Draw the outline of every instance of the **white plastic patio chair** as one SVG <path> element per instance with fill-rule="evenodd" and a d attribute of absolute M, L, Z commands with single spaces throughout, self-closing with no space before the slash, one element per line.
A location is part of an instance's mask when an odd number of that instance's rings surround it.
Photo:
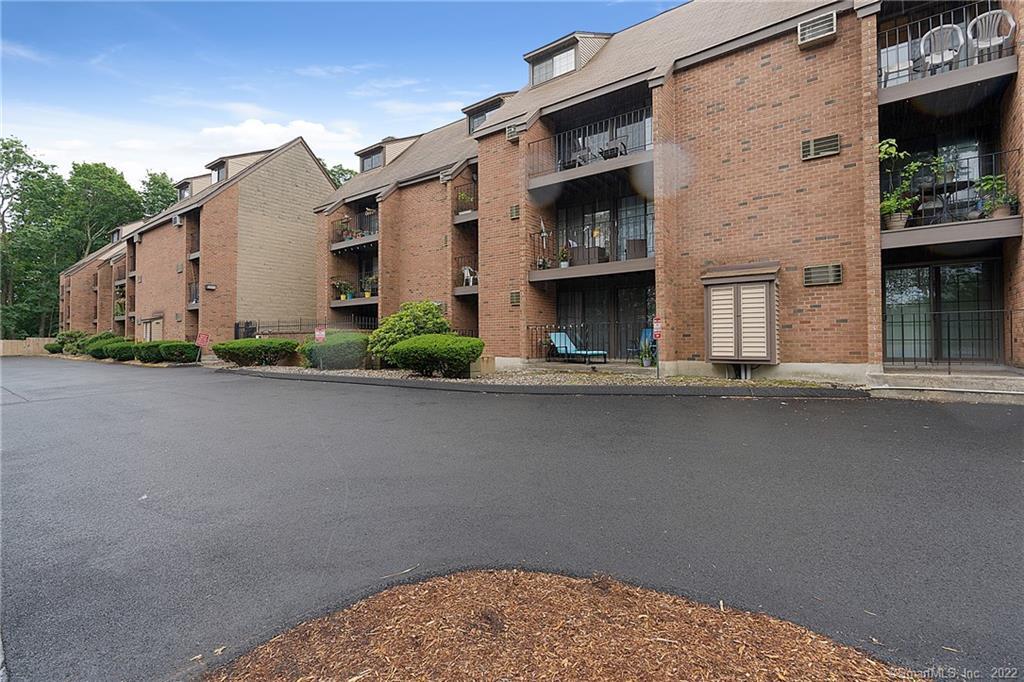
<path fill-rule="evenodd" d="M 1006 10 L 998 9 L 983 13 L 970 22 L 967 28 L 967 34 L 974 51 L 973 64 L 979 64 L 983 53 L 990 59 L 997 54 L 1001 55 L 1004 45 L 1012 43 L 1016 28 L 1016 23 L 1011 13 Z M 1001 32 L 1005 25 L 1007 31 Z"/>
<path fill-rule="evenodd" d="M 476 271 L 471 266 L 463 266 L 462 270 L 464 281 L 464 286 L 473 286 L 478 285 L 478 276 Z"/>
<path fill-rule="evenodd" d="M 953 63 L 957 58 L 965 43 L 963 30 L 959 26 L 951 24 L 945 24 L 929 30 L 921 39 L 919 46 L 922 58 L 927 69 L 933 72 L 945 65 Z"/>

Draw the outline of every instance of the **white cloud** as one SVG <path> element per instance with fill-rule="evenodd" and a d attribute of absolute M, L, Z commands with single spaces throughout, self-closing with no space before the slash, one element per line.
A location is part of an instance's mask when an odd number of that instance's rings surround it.
<path fill-rule="evenodd" d="M 419 102 L 395 99 L 388 99 L 375 102 L 374 105 L 389 115 L 403 117 L 411 117 L 460 112 L 464 104 L 458 101 Z"/>
<path fill-rule="evenodd" d="M 372 63 L 360 63 L 352 65 L 311 65 L 294 69 L 294 73 L 301 76 L 317 78 L 327 78 L 340 76 L 357 74 L 370 69 L 377 68 L 379 65 Z"/>
<path fill-rule="evenodd" d="M 156 95 L 146 99 L 149 103 L 161 106 L 189 109 L 197 109 L 219 111 L 227 113 L 237 118 L 267 118 L 279 116 L 280 113 L 252 102 L 236 101 L 224 101 L 208 100 L 186 95 L 172 95 Z"/>
<path fill-rule="evenodd" d="M 51 57 L 25 45 L 4 40 L 0 45 L 0 50 L 4 58 L 15 59 L 20 59 L 40 63 L 48 63 L 52 61 Z"/>
<path fill-rule="evenodd" d="M 348 91 L 348 95 L 359 97 L 380 97 L 388 95 L 392 91 L 397 89 L 408 88 L 419 84 L 423 81 L 411 78 L 386 78 L 384 79 L 377 79 L 368 81 L 353 89 Z"/>
<path fill-rule="evenodd" d="M 5 102 L 5 132 L 23 139 L 34 153 L 66 174 L 74 162 L 105 162 L 123 172 L 128 181 L 137 187 L 149 169 L 168 172 L 175 179 L 204 172 L 203 165 L 220 156 L 275 147 L 301 134 L 316 153 L 331 163 L 354 164 L 354 151 L 370 142 L 352 121 L 333 121 L 326 123 L 298 120 L 282 124 L 252 118 L 237 124 L 199 128 L 154 124 L 145 121 L 84 114 L 70 110 L 17 101 Z"/>

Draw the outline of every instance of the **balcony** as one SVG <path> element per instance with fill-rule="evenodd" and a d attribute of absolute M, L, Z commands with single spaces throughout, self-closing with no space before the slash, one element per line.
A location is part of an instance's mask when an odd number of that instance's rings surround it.
<path fill-rule="evenodd" d="M 650 270 L 654 270 L 654 213 L 650 211 L 629 219 L 617 220 L 593 221 L 577 227 L 560 227 L 550 233 L 545 230 L 531 234 L 532 269 L 529 275 L 530 281 L 542 281 L 589 276 L 617 274 Z"/>
<path fill-rule="evenodd" d="M 379 238 L 379 215 L 375 209 L 369 209 L 373 212 L 364 212 L 357 215 L 353 225 L 351 221 L 335 221 L 332 226 L 331 243 L 331 251 L 337 251 L 365 247 L 376 244 Z"/>
<path fill-rule="evenodd" d="M 94 291 L 98 291 L 98 273 L 94 273 L 91 278 L 91 289 Z"/>
<path fill-rule="evenodd" d="M 469 182 L 457 186 L 453 188 L 454 197 L 453 212 L 453 223 L 458 224 L 473 221 L 477 219 L 478 201 L 478 188 L 476 182 Z"/>
<path fill-rule="evenodd" d="M 937 156 L 914 162 L 900 171 L 882 175 L 883 200 L 887 198 L 905 211 L 883 216 L 882 249 L 887 249 L 1013 237 L 1021 237 L 1022 231 L 1019 197 L 1007 181 L 1007 171 L 1020 161 L 1020 149 L 986 154 Z"/>
<path fill-rule="evenodd" d="M 374 305 L 378 303 L 379 290 L 378 286 L 379 278 L 377 273 L 361 276 L 358 281 L 354 283 L 339 277 L 332 278 L 330 285 L 331 307 L 335 308 L 359 306 Z"/>
<path fill-rule="evenodd" d="M 649 162 L 653 159 L 651 106 L 646 106 L 619 115 L 562 131 L 553 136 L 530 143 L 527 156 L 528 189 L 534 189 L 578 178 Z"/>
<path fill-rule="evenodd" d="M 199 259 L 200 255 L 200 235 L 198 231 L 191 232 L 188 237 L 187 248 L 188 258 L 191 260 Z"/>
<path fill-rule="evenodd" d="M 478 259 L 477 253 L 472 255 L 456 256 L 453 271 L 453 295 L 460 296 L 477 295 L 479 286 Z"/>
<path fill-rule="evenodd" d="M 883 104 L 1015 73 L 1017 60 L 1014 50 L 1015 25 L 1009 13 L 1001 9 L 995 0 L 952 6 L 945 3 L 926 5 L 943 11 L 919 18 L 918 12 L 878 20 L 883 28 L 877 35 L 879 102 Z"/>
<path fill-rule="evenodd" d="M 126 300 L 126 306 L 127 316 L 134 317 L 135 315 L 135 296 L 129 295 Z"/>
<path fill-rule="evenodd" d="M 186 308 L 188 310 L 198 310 L 200 299 L 200 287 L 198 282 L 189 282 L 187 290 L 188 294 Z"/>
<path fill-rule="evenodd" d="M 116 321 L 124 321 L 126 317 L 126 301 L 123 297 L 114 301 L 113 312 L 113 319 Z"/>
<path fill-rule="evenodd" d="M 126 280 L 126 265 L 120 265 L 114 268 L 114 284 L 123 284 Z"/>

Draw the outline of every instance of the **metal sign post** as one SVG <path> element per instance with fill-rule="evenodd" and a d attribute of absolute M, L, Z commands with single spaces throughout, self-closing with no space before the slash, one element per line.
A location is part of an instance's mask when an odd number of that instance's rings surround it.
<path fill-rule="evenodd" d="M 656 341 L 660 341 L 662 337 L 663 324 L 661 316 L 655 316 L 653 319 L 653 337 Z M 660 342 L 655 347 L 656 378 L 660 380 Z"/>
<path fill-rule="evenodd" d="M 202 353 L 203 349 L 209 345 L 209 333 L 199 332 L 196 338 L 196 345 L 199 349 L 197 355 L 197 362 L 201 362 Z"/>

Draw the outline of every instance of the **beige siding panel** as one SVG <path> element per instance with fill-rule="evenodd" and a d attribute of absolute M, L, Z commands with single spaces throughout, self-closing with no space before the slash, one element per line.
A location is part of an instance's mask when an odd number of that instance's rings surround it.
<path fill-rule="evenodd" d="M 236 314 L 240 320 L 310 318 L 315 316 L 315 266 L 316 220 L 313 211 L 334 188 L 302 145 L 296 145 L 239 182 L 239 222 Z"/>
<path fill-rule="evenodd" d="M 582 67 L 589 62 L 602 46 L 607 42 L 608 38 L 588 37 L 579 37 L 577 49 L 578 51 L 577 56 L 578 68 Z"/>
<path fill-rule="evenodd" d="M 266 152 L 251 154 L 235 157 L 227 159 L 227 178 L 232 177 L 252 164 L 267 156 Z"/>
<path fill-rule="evenodd" d="M 746 358 L 758 358 L 767 357 L 769 353 L 768 334 L 768 300 L 767 283 L 755 283 L 739 285 L 741 332 L 740 336 L 741 342 L 740 356 Z"/>
<path fill-rule="evenodd" d="M 734 286 L 714 286 L 709 289 L 710 309 L 710 345 L 712 358 L 717 357 L 729 358 L 734 356 L 736 351 L 735 302 Z"/>
<path fill-rule="evenodd" d="M 398 156 L 412 145 L 418 138 L 414 138 L 403 140 L 399 140 L 395 142 L 385 144 L 384 163 L 388 164 L 392 163 Z"/>

